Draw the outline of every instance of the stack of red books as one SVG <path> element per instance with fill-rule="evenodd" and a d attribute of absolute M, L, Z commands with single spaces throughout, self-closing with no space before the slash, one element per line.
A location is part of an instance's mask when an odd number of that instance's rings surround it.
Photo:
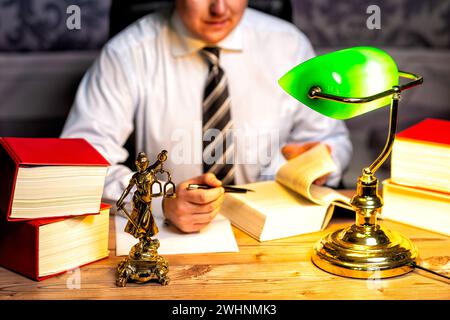
<path fill-rule="evenodd" d="M 84 139 L 28 138 L 9 138 L 0 138 L 0 265 L 14 271 L 36 280 L 41 280 L 98 260 L 108 256 L 109 206 L 101 203 L 101 199 L 108 163 L 97 150 Z"/>
<path fill-rule="evenodd" d="M 391 179 L 383 182 L 383 197 L 385 202 L 383 210 L 383 216 L 390 219 L 440 233 L 450 235 L 450 121 L 435 119 L 427 119 L 397 134 L 392 153 L 391 164 Z"/>

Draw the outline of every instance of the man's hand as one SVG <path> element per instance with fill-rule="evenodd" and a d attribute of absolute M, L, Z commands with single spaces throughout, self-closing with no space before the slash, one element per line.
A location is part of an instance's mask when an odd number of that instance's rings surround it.
<path fill-rule="evenodd" d="M 183 182 L 178 185 L 176 191 L 176 198 L 172 199 L 166 197 L 163 201 L 163 210 L 165 217 L 182 231 L 187 233 L 196 232 L 209 224 L 212 219 L 216 216 L 224 199 L 224 188 L 221 187 L 222 182 L 216 178 L 214 174 L 207 173 L 200 176 Z M 186 190 L 189 184 L 206 184 L 216 188 L 205 190 L 206 189 Z"/>
<path fill-rule="evenodd" d="M 318 145 L 321 142 L 307 142 L 309 143 L 299 144 L 288 144 L 282 147 L 282 153 L 284 157 L 288 160 L 292 159 L 309 150 Z M 317 185 L 324 185 L 329 177 L 329 173 L 315 180 L 313 183 Z M 326 145 L 326 146 L 331 155 L 331 148 L 329 145 Z"/>

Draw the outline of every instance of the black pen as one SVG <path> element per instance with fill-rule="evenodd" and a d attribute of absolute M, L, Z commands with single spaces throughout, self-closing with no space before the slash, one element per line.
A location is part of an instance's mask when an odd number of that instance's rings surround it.
<path fill-rule="evenodd" d="M 254 190 L 243 188 L 230 186 L 228 185 L 223 185 L 222 187 L 224 188 L 225 192 L 230 193 L 239 193 L 254 192 Z M 211 189 L 215 188 L 215 187 L 203 184 L 189 184 L 188 188 L 187 186 L 187 190 L 207 189 Z"/>

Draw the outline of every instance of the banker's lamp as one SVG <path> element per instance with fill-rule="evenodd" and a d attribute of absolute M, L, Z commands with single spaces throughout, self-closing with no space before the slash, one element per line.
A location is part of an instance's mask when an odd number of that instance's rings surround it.
<path fill-rule="evenodd" d="M 356 222 L 349 227 L 327 234 L 315 245 L 312 257 L 313 264 L 326 271 L 341 276 L 356 278 L 371 278 L 376 271 L 376 277 L 383 278 L 398 276 L 413 270 L 418 253 L 411 241 L 399 233 L 388 230 L 377 223 L 377 215 L 381 213 L 383 201 L 378 192 L 378 181 L 374 174 L 387 158 L 391 151 L 396 131 L 397 113 L 401 92 L 423 83 L 422 77 L 414 74 L 398 70 L 395 62 L 385 51 L 371 47 L 354 47 L 316 57 L 296 66 L 279 79 L 279 84 L 285 91 L 305 105 L 322 114 L 332 118 L 344 120 L 363 114 L 390 104 L 389 132 L 386 144 L 382 152 L 372 164 L 362 170 L 362 174 L 357 181 L 357 191 L 350 202 L 356 213 Z M 400 85 L 399 77 L 410 79 L 408 83 Z"/>

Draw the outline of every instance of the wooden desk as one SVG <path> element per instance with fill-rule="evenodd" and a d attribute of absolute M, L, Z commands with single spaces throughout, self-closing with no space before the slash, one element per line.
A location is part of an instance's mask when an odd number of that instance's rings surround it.
<path fill-rule="evenodd" d="M 310 260 L 311 248 L 324 232 L 320 232 L 263 243 L 257 241 L 234 227 L 234 232 L 240 249 L 240 253 L 229 253 L 178 255 L 167 256 L 170 266 L 171 283 L 164 287 L 154 283 L 142 285 L 129 284 L 124 288 L 115 287 L 115 269 L 122 257 L 115 257 L 114 220 L 111 216 L 110 235 L 110 258 L 78 269 L 80 277 L 79 289 L 69 289 L 67 284 L 73 287 L 77 284 L 71 281 L 77 273 L 67 273 L 39 282 L 33 281 L 0 267 L 0 299 L 168 299 L 360 299 L 450 299 L 450 282 L 420 270 L 393 279 L 369 281 L 343 278 L 329 274 L 315 267 Z M 437 234 L 392 222 L 386 221 L 385 225 L 402 233 L 411 238 L 418 248 L 423 264 L 437 271 L 450 275 L 450 238 Z M 325 232 L 347 225 L 351 220 L 334 219 Z"/>

